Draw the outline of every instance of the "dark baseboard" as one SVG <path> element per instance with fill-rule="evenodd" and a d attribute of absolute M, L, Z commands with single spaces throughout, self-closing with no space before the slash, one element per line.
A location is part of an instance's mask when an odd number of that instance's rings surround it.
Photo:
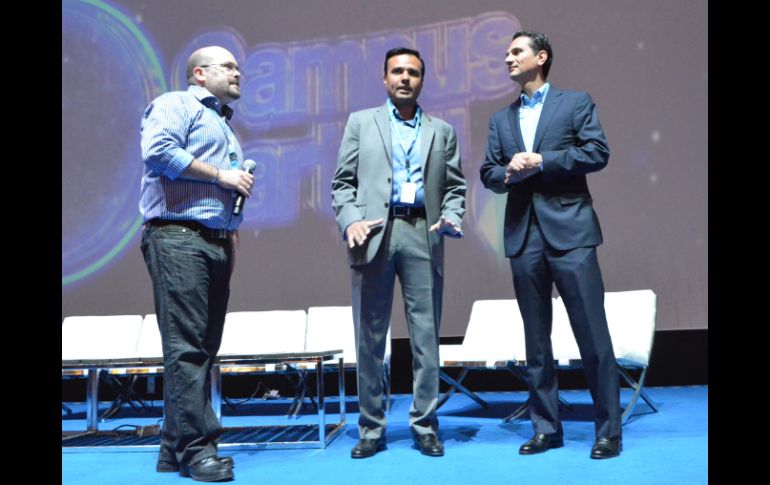
<path fill-rule="evenodd" d="M 705 385 L 709 384 L 708 369 L 708 329 L 701 330 L 656 331 L 654 340 L 646 386 L 666 386 Z M 269 390 L 276 389 L 283 396 L 293 396 L 293 389 L 286 376 L 278 375 L 252 375 L 240 376 L 224 375 L 222 390 L 224 396 L 239 398 L 251 396 L 261 397 Z M 398 394 L 412 393 L 412 370 L 409 338 L 392 340 L 391 370 L 391 392 Z M 487 371 L 470 371 L 464 382 L 467 387 L 475 391 L 526 391 L 525 384 L 505 370 Z M 62 380 L 62 401 L 67 402 L 85 401 L 86 393 L 86 379 Z M 560 389 L 586 389 L 587 385 L 581 369 L 558 370 Z M 139 395 L 147 399 L 162 400 L 162 378 L 157 378 L 152 392 L 148 392 L 147 379 L 140 379 L 135 388 Z M 350 396 L 358 393 L 354 373 L 349 371 L 345 377 L 346 394 Z M 329 374 L 325 380 L 326 395 L 333 396 L 338 393 L 337 377 Z M 99 400 L 113 400 L 116 394 L 106 386 L 101 386 Z M 463 337 L 445 337 L 440 339 L 442 344 L 460 344 Z M 454 378 L 459 374 L 459 369 L 450 369 L 446 372 Z M 440 389 L 443 393 L 448 387 L 442 380 Z M 631 373 L 637 378 L 640 372 L 636 371 Z M 314 387 L 315 380 L 312 376 L 310 381 Z"/>

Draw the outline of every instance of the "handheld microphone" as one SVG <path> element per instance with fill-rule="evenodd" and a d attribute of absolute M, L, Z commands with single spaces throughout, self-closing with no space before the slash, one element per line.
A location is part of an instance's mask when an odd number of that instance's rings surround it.
<path fill-rule="evenodd" d="M 242 211 L 245 199 L 243 195 L 239 193 L 236 199 L 234 206 L 233 213 L 235 216 L 239 215 Z M 257 165 L 252 159 L 246 159 L 243 164 L 243 169 L 248 173 L 252 175 Z"/>

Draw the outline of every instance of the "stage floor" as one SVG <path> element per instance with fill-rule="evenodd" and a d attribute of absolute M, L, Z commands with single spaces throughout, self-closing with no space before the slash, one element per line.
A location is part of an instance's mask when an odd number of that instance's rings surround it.
<path fill-rule="evenodd" d="M 352 460 L 349 454 L 357 439 L 357 402 L 355 396 L 347 398 L 346 429 L 325 449 L 222 451 L 235 459 L 235 480 L 246 483 L 273 484 L 402 485 L 407 484 L 493 484 L 516 483 L 561 484 L 704 484 L 708 482 L 708 386 L 648 388 L 649 395 L 660 408 L 656 414 L 641 400 L 632 416 L 623 428 L 624 450 L 620 457 L 606 460 L 590 460 L 589 456 L 594 433 L 588 390 L 562 391 L 562 397 L 573 406 L 571 411 L 562 410 L 566 446 L 539 455 L 521 456 L 517 448 L 533 434 L 529 420 L 506 423 L 502 420 L 527 398 L 525 392 L 479 393 L 491 406 L 485 410 L 464 395 L 454 395 L 439 411 L 440 435 L 445 445 L 445 456 L 438 458 L 423 456 L 413 448 L 407 420 L 412 395 L 393 395 L 392 411 L 388 416 L 387 449 L 368 459 Z M 62 453 L 62 485 L 158 484 L 193 483 L 175 473 L 155 473 L 156 452 L 90 453 Z M 315 411 L 308 402 L 303 415 L 293 419 L 284 416 L 291 400 L 265 401 L 260 399 L 247 401 L 234 408 L 223 405 L 223 425 L 228 427 L 314 423 Z M 153 401 L 152 412 L 123 409 L 116 418 L 100 423 L 100 430 L 127 429 L 159 423 L 161 401 Z M 66 403 L 73 413 L 62 417 L 62 432 L 85 429 L 85 403 Z M 339 407 L 338 397 L 327 400 L 327 418 L 336 420 Z M 630 389 L 621 389 L 621 400 L 624 405 L 631 396 Z M 100 412 L 109 407 L 109 402 L 100 403 Z"/>

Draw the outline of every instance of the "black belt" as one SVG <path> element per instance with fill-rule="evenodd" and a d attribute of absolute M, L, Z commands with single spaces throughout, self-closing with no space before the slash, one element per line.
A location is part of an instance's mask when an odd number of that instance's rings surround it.
<path fill-rule="evenodd" d="M 187 228 L 200 234 L 204 239 L 211 240 L 218 240 L 229 239 L 234 231 L 222 229 L 212 229 L 205 226 L 198 222 L 189 220 L 172 220 L 152 219 L 145 224 L 160 227 L 171 225 L 180 226 Z"/>
<path fill-rule="evenodd" d="M 426 218 L 426 213 L 424 207 L 400 206 L 392 206 L 388 216 L 391 218 Z"/>

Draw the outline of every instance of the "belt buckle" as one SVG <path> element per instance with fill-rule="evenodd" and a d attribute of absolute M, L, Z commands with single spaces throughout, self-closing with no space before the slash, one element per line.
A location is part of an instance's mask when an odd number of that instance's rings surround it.
<path fill-rule="evenodd" d="M 410 214 L 410 207 L 406 206 L 393 206 L 393 216 L 396 217 L 408 217 Z"/>
<path fill-rule="evenodd" d="M 212 238 L 220 240 L 227 239 L 229 238 L 229 231 L 225 229 L 213 229 L 211 230 L 212 234 Z"/>

